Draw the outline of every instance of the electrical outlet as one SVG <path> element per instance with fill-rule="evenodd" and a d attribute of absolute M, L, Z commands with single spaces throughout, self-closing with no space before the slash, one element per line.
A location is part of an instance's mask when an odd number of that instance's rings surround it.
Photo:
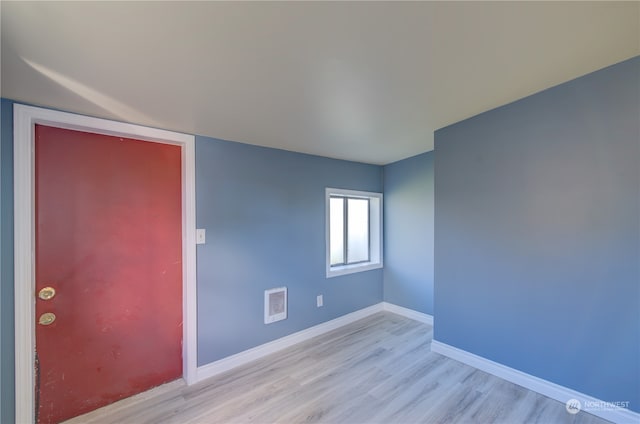
<path fill-rule="evenodd" d="M 316 301 L 317 299 L 317 307 L 322 307 L 323 305 L 323 295 L 318 295 Z"/>
<path fill-rule="evenodd" d="M 196 232 L 196 244 L 205 244 L 206 242 L 206 229 L 197 229 Z"/>

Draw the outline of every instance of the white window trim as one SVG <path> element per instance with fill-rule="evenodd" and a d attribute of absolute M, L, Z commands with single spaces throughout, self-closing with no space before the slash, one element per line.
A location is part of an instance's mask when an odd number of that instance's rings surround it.
<path fill-rule="evenodd" d="M 325 188 L 325 230 L 326 252 L 325 260 L 326 266 L 326 278 L 331 278 L 339 276 L 381 268 L 383 267 L 383 193 L 331 188 Z M 332 195 L 351 197 L 361 197 L 370 199 L 370 261 L 361 263 L 337 266 L 331 266 L 330 261 L 330 223 L 329 200 Z"/>

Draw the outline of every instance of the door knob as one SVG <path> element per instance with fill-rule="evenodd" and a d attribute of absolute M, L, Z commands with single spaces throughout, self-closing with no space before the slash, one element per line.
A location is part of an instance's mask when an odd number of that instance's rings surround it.
<path fill-rule="evenodd" d="M 46 326 L 51 324 L 56 320 L 56 316 L 54 313 L 48 312 L 43 314 L 42 314 L 39 319 L 39 323 L 40 325 L 44 325 Z"/>
<path fill-rule="evenodd" d="M 39 291 L 38 296 L 40 299 L 44 300 L 48 300 L 52 298 L 56 295 L 56 290 L 52 287 L 44 287 Z"/>

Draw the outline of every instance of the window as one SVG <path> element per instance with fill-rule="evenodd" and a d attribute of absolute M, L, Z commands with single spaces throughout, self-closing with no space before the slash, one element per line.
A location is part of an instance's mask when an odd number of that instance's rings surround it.
<path fill-rule="evenodd" d="M 326 188 L 327 263 L 327 278 L 378 268 L 382 268 L 382 194 L 376 193 Z"/>

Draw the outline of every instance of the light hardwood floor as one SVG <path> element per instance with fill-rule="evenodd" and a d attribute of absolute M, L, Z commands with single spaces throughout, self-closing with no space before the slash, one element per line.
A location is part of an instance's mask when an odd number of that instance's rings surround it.
<path fill-rule="evenodd" d="M 74 419 L 67 423 L 125 423 L 130 424 L 155 423 L 301 423 L 305 422 L 358 424 L 373 423 L 564 423 L 596 424 L 608 422 L 584 412 L 573 415 L 567 413 L 563 404 L 430 351 L 433 327 L 387 312 L 382 312 L 189 387 L 177 381 Z"/>

